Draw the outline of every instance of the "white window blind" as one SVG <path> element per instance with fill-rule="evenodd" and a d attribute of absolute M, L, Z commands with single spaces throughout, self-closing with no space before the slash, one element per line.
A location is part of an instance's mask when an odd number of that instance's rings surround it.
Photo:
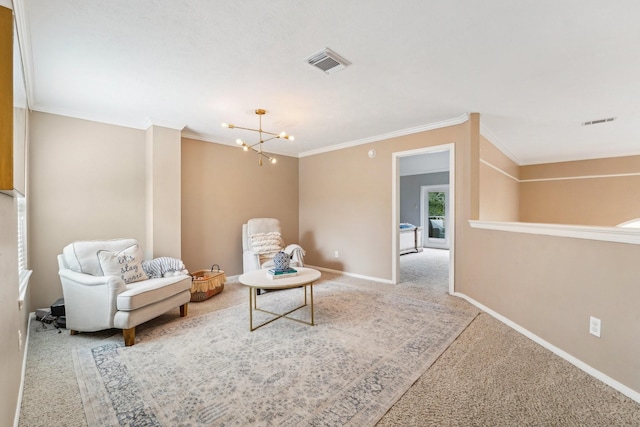
<path fill-rule="evenodd" d="M 17 198 L 17 213 L 18 217 L 17 219 L 18 249 L 18 262 L 19 282 L 21 286 L 27 277 L 29 273 L 27 269 L 27 226 L 26 197 L 19 195 Z"/>

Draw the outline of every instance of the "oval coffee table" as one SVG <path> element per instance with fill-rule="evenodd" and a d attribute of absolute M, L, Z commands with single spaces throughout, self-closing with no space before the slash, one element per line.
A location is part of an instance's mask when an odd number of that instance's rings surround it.
<path fill-rule="evenodd" d="M 314 325 L 313 297 L 313 284 L 322 274 L 318 271 L 310 268 L 300 267 L 295 267 L 298 275 L 272 279 L 268 275 L 268 269 L 258 270 L 243 274 L 239 278 L 239 282 L 243 285 L 249 287 L 250 331 L 257 329 L 280 318 L 285 318 L 309 325 Z M 257 289 L 281 289 L 296 288 L 302 286 L 304 293 L 304 303 L 301 305 L 285 313 L 276 313 L 262 309 L 257 307 Z M 287 316 L 293 312 L 307 306 L 307 287 L 309 290 L 310 322 L 290 317 Z M 276 316 L 269 320 L 254 327 L 253 324 L 253 315 L 254 311 L 261 311 Z"/>

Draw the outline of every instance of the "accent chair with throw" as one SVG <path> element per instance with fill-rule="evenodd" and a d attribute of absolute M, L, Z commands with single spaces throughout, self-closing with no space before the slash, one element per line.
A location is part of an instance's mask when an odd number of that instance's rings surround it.
<path fill-rule="evenodd" d="M 304 267 L 304 251 L 302 247 L 297 244 L 290 244 L 286 246 L 281 234 L 281 228 L 279 220 L 274 218 L 254 218 L 249 220 L 242 227 L 243 271 L 245 273 L 260 269 L 270 268 L 274 266 L 273 258 L 278 252 L 283 251 L 288 254 L 291 260 L 290 267 Z"/>
<path fill-rule="evenodd" d="M 184 269 L 168 272 L 161 277 L 157 277 L 150 271 L 148 276 L 143 267 L 143 253 L 136 239 L 116 239 L 111 240 L 77 241 L 66 246 L 58 257 L 59 273 L 64 295 L 66 326 L 72 335 L 82 332 L 93 332 L 112 328 L 123 329 L 124 344 L 129 347 L 135 343 L 135 327 L 172 309 L 180 307 L 180 317 L 186 316 L 191 294 L 192 279 Z M 180 267 L 185 267 L 178 259 Z"/>

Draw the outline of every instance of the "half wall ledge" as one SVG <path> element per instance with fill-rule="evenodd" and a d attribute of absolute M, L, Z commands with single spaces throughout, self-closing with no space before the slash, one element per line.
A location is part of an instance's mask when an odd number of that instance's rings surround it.
<path fill-rule="evenodd" d="M 473 228 L 501 231 L 554 236 L 621 243 L 640 245 L 640 229 L 617 227 L 583 226 L 555 224 L 517 222 L 504 222 L 473 220 L 469 220 L 469 225 Z"/>

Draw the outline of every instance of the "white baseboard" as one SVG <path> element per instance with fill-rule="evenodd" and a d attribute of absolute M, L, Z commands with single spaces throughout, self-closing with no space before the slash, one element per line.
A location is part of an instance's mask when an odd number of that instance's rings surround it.
<path fill-rule="evenodd" d="M 640 393 L 617 381 L 587 364 L 543 339 L 526 329 L 507 318 L 501 315 L 462 293 L 456 292 L 453 295 L 464 299 L 487 313 L 498 320 L 532 340 L 580 369 L 590 375 L 608 385 L 636 402 L 640 403 Z"/>
<path fill-rule="evenodd" d="M 307 267 L 322 271 L 339 274 L 351 277 L 377 282 L 388 284 L 394 284 L 391 280 L 374 277 L 368 276 L 352 273 L 345 272 L 340 270 L 336 270 L 323 267 L 314 266 L 310 265 L 304 265 Z"/>
<path fill-rule="evenodd" d="M 28 318 L 26 336 L 24 343 L 24 349 L 21 379 L 19 388 L 19 392 L 17 402 L 16 411 L 14 417 L 14 427 L 18 427 L 20 415 L 21 405 L 23 394 L 25 377 L 26 373 L 27 357 L 30 332 L 31 329 L 30 326 L 32 318 L 31 313 L 30 313 Z"/>
<path fill-rule="evenodd" d="M 394 283 L 390 280 L 374 277 L 366 276 L 358 274 L 345 272 L 340 270 L 329 269 L 329 268 L 315 266 L 306 264 L 305 267 L 312 268 L 318 270 L 347 276 L 371 281 L 376 282 L 388 284 L 392 284 Z M 242 274 L 237 274 L 239 275 L 226 276 L 227 280 L 233 279 L 237 279 Z"/>

